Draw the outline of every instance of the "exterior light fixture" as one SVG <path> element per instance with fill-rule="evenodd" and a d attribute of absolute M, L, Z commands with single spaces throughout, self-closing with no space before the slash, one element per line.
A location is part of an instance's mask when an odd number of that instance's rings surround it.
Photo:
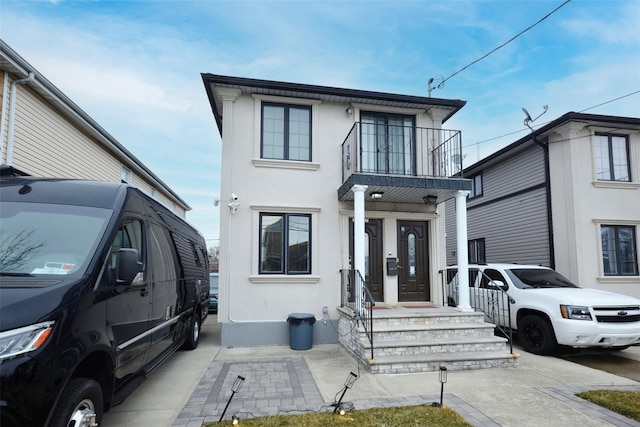
<path fill-rule="evenodd" d="M 240 420 L 240 418 L 238 416 L 234 415 L 232 417 L 232 425 L 238 425 Z"/>
<path fill-rule="evenodd" d="M 350 104 L 346 109 L 346 113 L 349 117 L 350 116 L 353 114 L 353 108 Z"/>
<path fill-rule="evenodd" d="M 384 193 L 382 192 L 373 192 L 370 194 L 370 198 L 373 200 L 378 200 L 382 199 Z"/>
<path fill-rule="evenodd" d="M 431 405 L 437 407 L 442 407 L 443 405 L 443 395 L 444 385 L 447 381 L 447 368 L 444 366 L 440 366 L 439 369 L 439 381 L 441 385 L 440 402 L 435 402 Z"/>
<path fill-rule="evenodd" d="M 240 389 L 245 379 L 246 378 L 239 375 L 238 375 L 232 386 L 231 391 L 232 389 L 232 393 L 225 407 L 219 420 L 219 422 L 221 422 L 234 396 Z M 237 425 L 237 422 L 233 423 Z"/>
<path fill-rule="evenodd" d="M 358 375 L 351 371 L 350 373 L 345 381 L 341 396 L 337 402 L 333 404 L 335 407 L 333 412 L 335 413 L 337 412 L 344 416 L 345 411 L 342 407 L 342 400 L 347 390 L 351 388 L 358 377 Z"/>
<path fill-rule="evenodd" d="M 428 195 L 423 197 L 423 200 L 425 204 L 430 204 L 435 205 L 437 201 L 437 196 L 435 195 Z"/>

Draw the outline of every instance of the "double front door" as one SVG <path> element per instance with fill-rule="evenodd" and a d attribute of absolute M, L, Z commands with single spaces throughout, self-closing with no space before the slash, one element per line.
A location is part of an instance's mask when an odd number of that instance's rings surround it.
<path fill-rule="evenodd" d="M 423 221 L 397 221 L 398 286 L 398 301 L 402 302 L 417 301 L 429 301 L 430 297 L 427 222 Z M 365 223 L 365 254 L 364 279 L 375 301 L 384 302 L 384 283 L 386 258 L 383 251 L 383 219 L 368 219 Z M 350 219 L 350 259 L 353 260 L 354 249 L 353 240 L 353 221 Z"/>

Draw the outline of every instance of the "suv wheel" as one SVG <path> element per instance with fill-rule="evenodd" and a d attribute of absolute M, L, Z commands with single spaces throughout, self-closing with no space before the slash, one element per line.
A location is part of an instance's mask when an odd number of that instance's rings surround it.
<path fill-rule="evenodd" d="M 521 344 L 526 351 L 534 354 L 543 355 L 551 354 L 557 345 L 554 332 L 552 327 L 547 320 L 535 315 L 527 315 L 522 318 L 518 325 L 518 337 Z"/>

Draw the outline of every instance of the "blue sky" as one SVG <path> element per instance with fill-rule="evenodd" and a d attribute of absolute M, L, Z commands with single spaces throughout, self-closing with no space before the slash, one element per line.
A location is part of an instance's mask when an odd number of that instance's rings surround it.
<path fill-rule="evenodd" d="M 158 175 L 193 208 L 186 218 L 204 234 L 209 247 L 218 244 L 218 209 L 213 202 L 219 195 L 221 142 L 199 73 L 209 73 L 425 96 L 431 76 L 437 84 L 531 26 L 562 4 L 565 0 L 495 1 L 197 1 L 32 1 L 1 0 L 0 5 L 0 37 Z M 522 106 L 536 118 L 548 104 L 548 112 L 533 123 L 536 128 L 570 111 L 640 117 L 640 1 L 572 0 L 546 19 L 499 50 L 446 81 L 443 87 L 432 92 L 433 97 L 465 100 L 468 104 L 443 126 L 462 131 L 467 166 L 527 134 Z"/>

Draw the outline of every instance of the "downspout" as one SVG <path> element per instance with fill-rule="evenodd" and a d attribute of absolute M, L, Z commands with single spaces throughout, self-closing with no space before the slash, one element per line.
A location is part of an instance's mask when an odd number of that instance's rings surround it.
<path fill-rule="evenodd" d="M 6 165 L 11 166 L 12 164 L 14 141 L 15 113 L 15 109 L 17 94 L 17 86 L 23 84 L 33 81 L 35 76 L 33 72 L 29 72 L 28 77 L 12 82 L 10 89 L 10 101 L 8 123 L 7 145 L 6 160 Z M 1 158 L 1 152 L 0 154 L 0 160 Z"/>
<path fill-rule="evenodd" d="M 553 239 L 553 227 L 551 205 L 551 184 L 550 175 L 549 152 L 548 142 L 544 143 L 540 142 L 534 133 L 533 138 L 534 143 L 543 149 L 545 173 L 546 208 L 547 214 L 547 227 L 550 263 L 550 268 L 555 269 L 555 253 Z"/>

